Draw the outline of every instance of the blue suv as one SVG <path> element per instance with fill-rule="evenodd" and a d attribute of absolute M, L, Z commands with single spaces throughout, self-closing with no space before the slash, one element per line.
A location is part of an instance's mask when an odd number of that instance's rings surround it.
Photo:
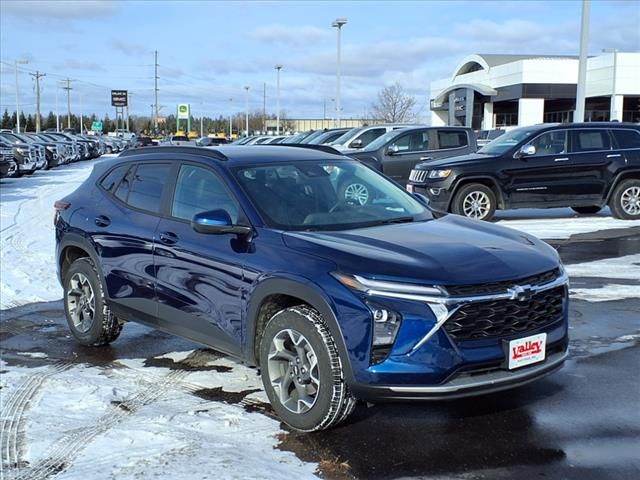
<path fill-rule="evenodd" d="M 568 320 L 567 276 L 554 249 L 531 235 L 455 215 L 435 219 L 422 196 L 413 195 L 368 166 L 347 157 L 309 148 L 277 146 L 231 146 L 213 148 L 151 147 L 96 164 L 90 177 L 74 192 L 55 204 L 56 256 L 68 324 L 76 340 L 85 345 L 105 345 L 117 338 L 125 321 L 135 321 L 203 343 L 260 369 L 265 390 L 276 413 L 292 428 L 303 431 L 326 429 L 346 419 L 359 399 L 369 401 L 453 398 L 502 390 L 527 383 L 559 369 L 567 356 Z M 366 183 L 375 197 L 370 203 L 351 202 L 338 192 L 344 181 Z"/>

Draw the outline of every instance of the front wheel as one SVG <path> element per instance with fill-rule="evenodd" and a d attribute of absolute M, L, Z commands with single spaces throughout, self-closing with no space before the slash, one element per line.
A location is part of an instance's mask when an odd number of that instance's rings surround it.
<path fill-rule="evenodd" d="M 113 314 L 105 302 L 103 288 L 93 262 L 88 258 L 78 258 L 69 268 L 65 275 L 64 284 L 64 304 L 67 321 L 72 334 L 80 344 L 90 346 L 101 346 L 112 342 L 118 337 L 122 329 L 122 325 Z"/>
<path fill-rule="evenodd" d="M 609 206 L 613 216 L 619 219 L 631 220 L 640 219 L 640 179 L 628 179 L 623 181 L 617 186 L 612 195 L 609 202 Z"/>
<path fill-rule="evenodd" d="M 571 207 L 574 211 L 580 214 L 594 214 L 599 212 L 602 208 L 603 207 L 595 206 L 585 206 L 583 207 Z"/>
<path fill-rule="evenodd" d="M 342 421 L 354 410 L 356 400 L 350 393 L 344 380 L 341 360 L 334 341 L 321 315 L 314 309 L 302 305 L 281 310 L 272 317 L 266 327 L 260 342 L 259 353 L 263 384 L 272 406 L 281 419 L 292 428 L 306 432 L 322 430 L 335 426 Z"/>
<path fill-rule="evenodd" d="M 495 213 L 497 206 L 496 197 L 493 191 L 486 185 L 475 183 L 462 186 L 454 197 L 451 209 L 453 213 L 475 219 L 489 221 Z"/>

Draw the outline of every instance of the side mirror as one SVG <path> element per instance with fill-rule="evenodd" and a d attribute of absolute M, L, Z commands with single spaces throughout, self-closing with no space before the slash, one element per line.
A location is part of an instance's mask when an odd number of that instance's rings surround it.
<path fill-rule="evenodd" d="M 361 148 L 363 147 L 363 143 L 361 139 L 357 139 L 355 140 L 349 144 L 349 147 L 352 148 Z"/>
<path fill-rule="evenodd" d="M 191 221 L 191 226 L 196 232 L 206 234 L 225 234 L 248 235 L 253 231 L 250 227 L 238 225 L 233 225 L 231 218 L 227 211 L 221 209 L 198 213 L 194 215 Z"/>
<path fill-rule="evenodd" d="M 393 144 L 388 147 L 387 152 L 388 155 L 393 155 L 397 154 L 400 150 L 398 146 L 394 144 Z"/>
<path fill-rule="evenodd" d="M 536 150 L 535 146 L 528 144 L 527 144 L 523 146 L 516 152 L 516 158 L 520 158 L 528 156 L 532 156 L 536 154 Z"/>

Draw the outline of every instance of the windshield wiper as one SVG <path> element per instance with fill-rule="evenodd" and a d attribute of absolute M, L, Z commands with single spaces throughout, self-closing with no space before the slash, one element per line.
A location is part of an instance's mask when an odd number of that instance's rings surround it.
<path fill-rule="evenodd" d="M 378 224 L 383 225 L 391 224 L 410 223 L 414 221 L 414 219 L 411 215 L 406 217 L 401 217 L 384 220 L 378 222 Z"/>

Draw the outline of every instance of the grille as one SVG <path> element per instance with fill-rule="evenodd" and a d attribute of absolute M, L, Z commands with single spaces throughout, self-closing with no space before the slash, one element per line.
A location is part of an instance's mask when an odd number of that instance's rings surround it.
<path fill-rule="evenodd" d="M 409 180 L 418 183 L 422 183 L 426 180 L 428 172 L 428 170 L 419 170 L 413 169 L 410 173 Z"/>
<path fill-rule="evenodd" d="M 560 274 L 560 270 L 557 268 L 546 272 L 514 280 L 472 285 L 458 285 L 444 286 L 450 295 L 478 295 L 498 293 L 504 293 L 507 289 L 517 285 L 531 285 L 533 286 L 546 284 L 556 279 Z"/>
<path fill-rule="evenodd" d="M 460 307 L 444 325 L 445 330 L 456 340 L 484 339 L 505 336 L 525 332 L 546 326 L 558 320 L 562 316 L 565 293 L 565 287 L 561 286 L 535 294 L 527 301 L 511 300 L 502 300 L 467 304 Z"/>

